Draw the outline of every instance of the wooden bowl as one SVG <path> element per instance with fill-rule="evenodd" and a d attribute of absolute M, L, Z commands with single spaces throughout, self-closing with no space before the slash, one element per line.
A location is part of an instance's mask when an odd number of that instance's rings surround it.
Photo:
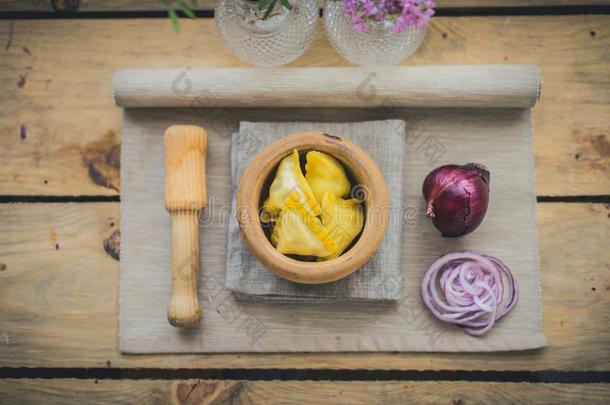
<path fill-rule="evenodd" d="M 361 148 L 344 138 L 320 132 L 303 132 L 286 136 L 268 146 L 257 155 L 242 176 L 237 193 L 237 215 L 241 231 L 249 248 L 262 264 L 278 276 L 294 282 L 306 284 L 320 284 L 332 282 L 344 278 L 359 269 L 373 254 L 382 240 L 387 229 L 389 214 L 389 197 L 384 178 L 376 164 Z M 270 242 L 264 232 L 258 215 L 264 186 L 269 187 L 269 179 L 282 159 L 290 155 L 294 148 L 303 153 L 310 150 L 318 150 L 329 154 L 340 161 L 366 194 L 364 203 L 365 219 L 363 230 L 355 244 L 347 251 L 335 259 L 317 262 L 307 262 L 294 259 L 279 253 Z"/>

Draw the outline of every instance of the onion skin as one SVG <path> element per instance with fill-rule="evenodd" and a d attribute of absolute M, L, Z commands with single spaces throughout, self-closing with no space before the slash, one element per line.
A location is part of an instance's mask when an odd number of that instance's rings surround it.
<path fill-rule="evenodd" d="M 449 237 L 455 237 L 467 234 L 475 230 L 481 223 L 486 213 L 489 202 L 489 190 L 490 174 L 483 165 L 472 163 L 464 165 L 447 165 L 439 167 L 430 172 L 425 179 L 422 188 L 422 192 L 427 203 L 426 215 L 432 219 L 434 225 L 442 232 L 442 236 Z"/>
<path fill-rule="evenodd" d="M 426 306 L 436 318 L 442 321 L 460 326 L 469 334 L 475 336 L 480 336 L 486 333 L 494 326 L 495 322 L 508 313 L 515 305 L 519 296 L 519 290 L 518 285 L 510 270 L 498 259 L 493 257 L 470 252 L 455 252 L 446 254 L 432 263 L 426 272 L 422 281 L 421 292 L 423 301 Z"/>

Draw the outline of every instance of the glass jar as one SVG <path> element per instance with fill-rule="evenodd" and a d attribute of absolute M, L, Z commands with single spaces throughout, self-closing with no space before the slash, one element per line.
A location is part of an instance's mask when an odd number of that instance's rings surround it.
<path fill-rule="evenodd" d="M 426 34 L 427 28 L 410 27 L 399 33 L 393 33 L 393 22 L 388 20 L 369 22 L 367 32 L 356 31 L 350 23 L 344 11 L 342 0 L 327 0 L 324 9 L 324 24 L 328 38 L 334 48 L 346 59 L 354 64 L 367 67 L 383 67 L 397 64 L 417 50 Z"/>
<path fill-rule="evenodd" d="M 316 0 L 305 0 L 291 1 L 292 7 L 289 11 L 279 0 L 267 19 L 263 19 L 265 12 L 258 9 L 257 1 L 241 0 L 219 0 L 215 12 L 217 28 L 223 40 L 239 58 L 253 65 L 265 67 L 276 66 L 286 64 L 301 56 L 310 45 L 312 41 L 319 14 Z"/>

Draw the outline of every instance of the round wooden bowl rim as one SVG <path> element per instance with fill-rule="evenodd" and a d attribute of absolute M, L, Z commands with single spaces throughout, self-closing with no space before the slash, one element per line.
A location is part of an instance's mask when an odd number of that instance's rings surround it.
<path fill-rule="evenodd" d="M 387 229 L 389 214 L 389 197 L 384 178 L 376 164 L 361 148 L 343 137 L 326 134 L 322 132 L 302 132 L 283 137 L 268 146 L 259 153 L 242 175 L 237 192 L 237 217 L 242 234 L 249 248 L 262 264 L 278 276 L 295 282 L 307 284 L 322 284 L 338 280 L 351 274 L 357 270 L 373 255 L 384 236 Z M 299 151 L 317 150 L 328 153 L 341 161 L 358 179 L 368 192 L 365 210 L 365 225 L 359 239 L 351 249 L 335 259 L 318 262 L 304 262 L 293 259 L 278 252 L 273 246 L 264 233 L 259 218 L 259 203 L 262 185 L 281 159 L 289 155 L 294 148 Z"/>

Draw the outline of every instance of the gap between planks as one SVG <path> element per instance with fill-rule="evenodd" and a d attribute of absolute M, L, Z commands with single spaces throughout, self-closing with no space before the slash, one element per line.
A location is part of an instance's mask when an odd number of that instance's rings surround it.
<path fill-rule="evenodd" d="M 459 7 L 437 8 L 436 17 L 490 17 L 523 16 L 558 16 L 581 15 L 610 15 L 610 5 L 557 5 L 559 6 L 479 7 L 470 8 L 466 7 Z M 112 11 L 108 10 L 90 11 L 86 10 L 80 11 L 61 12 L 53 11 L 0 11 L 0 20 L 73 19 L 106 19 L 167 18 L 167 12 L 160 10 L 134 10 Z M 214 10 L 193 10 L 197 18 L 209 19 L 214 18 Z M 187 17 L 178 9 L 178 14 L 183 19 Z M 320 16 L 323 16 L 323 9 L 320 9 Z"/>
<path fill-rule="evenodd" d="M 588 7 L 610 5 L 610 0 L 587 0 L 586 5 L 580 0 L 436 0 L 437 10 L 450 9 L 477 9 L 518 8 L 557 8 L 574 6 L 579 7 Z M 111 0 L 81 0 L 78 5 L 78 11 L 164 11 L 166 7 L 157 0 L 126 0 L 119 2 Z M 74 2 L 58 2 L 34 0 L 0 0 L 0 8 L 9 11 L 74 11 Z M 210 10 L 216 6 L 217 0 L 200 0 L 192 9 L 197 11 Z M 318 5 L 323 8 L 324 0 L 318 0 Z"/>
<path fill-rule="evenodd" d="M 34 378 L 47 379 L 65 379 L 154 380 L 195 379 L 219 379 L 243 381 L 451 381 L 520 383 L 525 382 L 544 383 L 580 384 L 610 383 L 610 371 L 566 371 L 544 370 L 537 371 L 517 370 L 493 371 L 471 370 L 378 370 L 322 369 L 268 369 L 264 368 L 242 369 L 196 369 L 128 368 L 0 368 L 0 379 L 30 379 Z"/>
<path fill-rule="evenodd" d="M 0 204 L 13 203 L 85 203 L 108 202 L 120 202 L 120 195 L 111 196 L 97 195 L 56 196 L 34 195 L 0 195 Z M 537 203 L 610 203 L 610 195 L 585 195 L 583 196 L 537 196 Z"/>

